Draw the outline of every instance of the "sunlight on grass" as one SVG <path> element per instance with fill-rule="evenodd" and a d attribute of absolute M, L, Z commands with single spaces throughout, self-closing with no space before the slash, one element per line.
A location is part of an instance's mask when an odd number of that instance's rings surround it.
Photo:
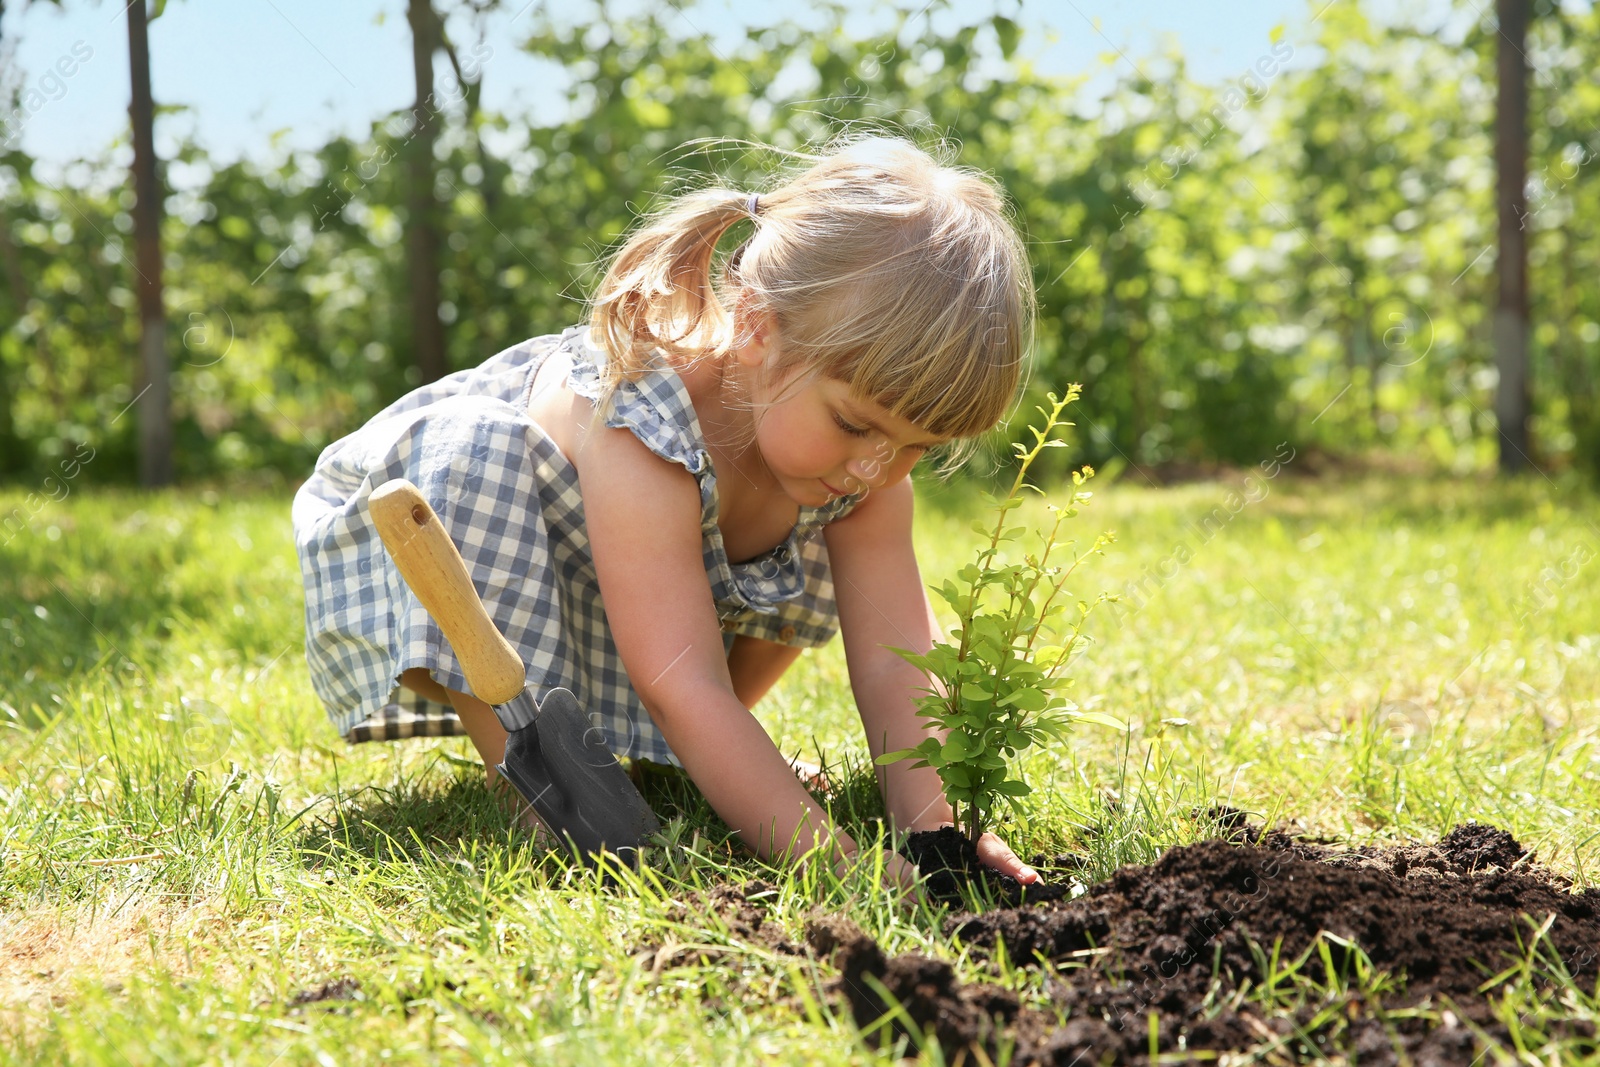
<path fill-rule="evenodd" d="M 35 1062 L 312 1061 L 389 1062 L 844 1063 L 878 1058 L 819 995 L 820 965 L 731 938 L 710 912 L 679 914 L 692 893 L 723 882 L 769 881 L 768 912 L 795 939 L 815 907 L 844 911 L 890 950 L 954 954 L 931 911 L 892 898 L 868 879 L 805 881 L 746 856 L 693 788 L 667 780 L 651 791 L 668 839 L 641 874 L 611 888 L 535 849 L 488 792 L 465 738 L 348 746 L 335 736 L 310 690 L 301 650 L 302 603 L 284 496 L 106 493 L 52 505 L 0 552 L 0 1030 Z M 1094 619 L 1074 698 L 1133 723 L 1131 734 L 1086 727 L 1061 749 L 1031 753 L 1025 773 L 1036 789 L 1007 832 L 1022 855 L 1079 853 L 1086 880 L 1216 832 L 1210 806 L 1223 802 L 1306 832 L 1359 841 L 1432 837 L 1469 818 L 1501 825 L 1581 884 L 1596 884 L 1600 790 L 1600 604 L 1593 595 L 1599 509 L 1591 496 L 1543 483 L 1299 481 L 1280 477 L 1260 500 L 1229 512 L 1226 481 L 1158 491 L 1122 484 L 1104 488 L 1077 522 L 1081 540 L 1114 527 L 1119 544 L 1083 569 L 1078 596 L 1111 590 L 1124 599 Z M 869 837 L 881 816 L 838 642 L 801 660 L 757 713 L 784 750 L 831 765 L 837 817 Z M 970 556 L 972 512 L 949 489 L 924 491 L 918 531 L 925 579 L 940 579 Z M 663 937 L 717 946 L 716 964 L 649 969 L 640 948 Z M 1563 1008 L 1529 986 L 1512 1014 L 1534 1039 L 1594 1006 Z"/>

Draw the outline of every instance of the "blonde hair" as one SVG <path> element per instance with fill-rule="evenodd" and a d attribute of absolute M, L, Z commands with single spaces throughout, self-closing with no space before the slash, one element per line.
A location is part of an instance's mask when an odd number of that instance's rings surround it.
<path fill-rule="evenodd" d="M 769 372 L 777 379 L 794 370 L 831 377 L 936 437 L 969 442 L 1002 421 L 1015 395 L 1031 337 L 1035 301 L 1025 247 L 1009 220 L 1003 195 L 990 178 L 969 168 L 942 165 L 926 152 L 899 138 L 873 136 L 845 143 L 759 197 L 725 188 L 709 188 L 681 196 L 647 219 L 614 254 L 593 302 L 590 329 L 610 355 L 607 386 L 639 376 L 663 352 L 671 363 L 726 354 L 735 343 L 728 296 L 744 288 L 776 324 L 779 358 Z M 732 254 L 717 261 L 717 243 L 739 222 L 752 219 L 755 232 Z"/>

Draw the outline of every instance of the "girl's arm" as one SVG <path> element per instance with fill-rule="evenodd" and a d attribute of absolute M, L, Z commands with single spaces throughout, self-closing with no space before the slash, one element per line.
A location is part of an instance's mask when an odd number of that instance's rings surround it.
<path fill-rule="evenodd" d="M 939 636 L 938 621 L 920 576 L 912 541 L 913 492 L 909 477 L 871 493 L 848 516 L 824 528 L 851 683 L 874 759 L 885 752 L 913 747 L 931 733 L 944 736 L 916 714 L 915 697 L 930 683 L 923 673 L 884 646 L 893 646 L 925 654 Z M 880 785 L 891 820 L 903 830 L 929 830 L 955 821 L 936 771 L 930 767 L 913 768 L 913 759 L 878 768 Z M 995 834 L 984 833 L 978 843 L 980 858 L 989 866 L 1029 883 L 1038 877 Z"/>
<path fill-rule="evenodd" d="M 695 478 L 682 467 L 654 455 L 627 429 L 595 428 L 575 450 L 586 523 L 608 623 L 629 678 L 668 744 L 717 813 L 762 857 L 798 857 L 818 847 L 833 861 L 855 851 L 855 842 L 836 829 L 799 781 L 768 735 L 734 693 L 703 561 L 700 498 Z"/>

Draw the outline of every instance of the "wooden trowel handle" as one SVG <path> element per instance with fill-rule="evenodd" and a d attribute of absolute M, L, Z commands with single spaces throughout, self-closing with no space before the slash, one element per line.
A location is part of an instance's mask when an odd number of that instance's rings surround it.
<path fill-rule="evenodd" d="M 374 524 L 404 580 L 442 630 L 461 665 L 473 694 L 492 705 L 504 705 L 522 693 L 526 687 L 524 663 L 490 619 L 474 587 L 459 552 L 434 512 L 415 485 L 404 478 L 389 481 L 371 493 L 369 506 Z"/>

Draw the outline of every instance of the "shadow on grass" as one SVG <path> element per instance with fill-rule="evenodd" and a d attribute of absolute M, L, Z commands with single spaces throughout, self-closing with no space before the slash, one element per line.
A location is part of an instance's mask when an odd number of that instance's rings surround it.
<path fill-rule="evenodd" d="M 470 850 L 472 842 L 494 841 L 514 847 L 533 842 L 534 834 L 524 826 L 515 810 L 519 801 L 493 793 L 479 774 L 466 772 L 443 781 L 421 777 L 389 785 L 364 785 L 341 794 L 332 809 L 325 809 L 306 825 L 297 846 L 308 866 L 317 866 L 344 853 L 384 862 L 418 861 L 425 856 L 456 856 Z M 663 822 L 680 817 L 707 836 L 732 836 L 731 830 L 717 816 L 699 788 L 678 768 L 643 761 L 639 781 L 642 795 Z"/>
<path fill-rule="evenodd" d="M 512 810 L 491 793 L 481 777 L 457 776 L 447 781 L 406 780 L 391 786 L 365 785 L 339 795 L 334 805 L 307 822 L 296 846 L 306 866 L 320 867 L 347 854 L 382 862 L 416 862 L 426 857 L 459 856 L 471 849 L 470 843 L 492 841 L 514 847 L 532 841 L 532 833 L 521 825 Z"/>
<path fill-rule="evenodd" d="M 366 785 L 341 793 L 333 803 L 306 817 L 295 846 L 302 863 L 310 869 L 331 868 L 350 861 L 384 864 L 433 864 L 441 860 L 476 859 L 486 846 L 512 852 L 528 848 L 533 865 L 559 881 L 566 859 L 546 849 L 522 823 L 515 806 L 490 790 L 479 774 L 472 772 L 443 777 L 423 775 L 388 785 Z M 633 767 L 641 793 L 672 837 L 697 836 L 713 853 L 743 854 L 732 829 L 716 814 L 702 792 L 681 769 L 642 760 Z M 824 766 L 833 787 L 830 792 L 813 791 L 813 796 L 831 811 L 837 823 L 863 844 L 876 839 L 883 824 L 883 807 L 871 764 L 848 759 Z"/>
<path fill-rule="evenodd" d="M 847 755 L 836 761 L 825 761 L 821 768 L 829 787 L 810 790 L 812 797 L 830 811 L 834 819 L 853 835 L 859 827 L 873 828 L 884 819 L 884 807 L 871 764 Z M 681 768 L 644 760 L 635 762 L 634 779 L 646 801 L 663 821 L 681 816 L 691 825 L 709 833 L 731 833 L 729 829 L 713 810 L 701 791 Z"/>

